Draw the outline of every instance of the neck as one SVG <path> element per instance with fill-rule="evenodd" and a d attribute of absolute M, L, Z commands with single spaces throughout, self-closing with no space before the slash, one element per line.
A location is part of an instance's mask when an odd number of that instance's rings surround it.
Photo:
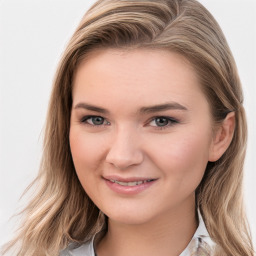
<path fill-rule="evenodd" d="M 141 224 L 131 225 L 116 222 L 112 220 L 108 220 L 108 231 L 107 233 L 97 246 L 97 255 L 100 256 L 131 256 L 129 255 L 138 256 L 145 255 L 149 256 L 162 255 L 180 255 L 192 238 L 198 225 L 196 216 L 195 205 L 185 208 L 181 207 L 170 212 L 155 219 L 150 220 L 149 222 Z"/>

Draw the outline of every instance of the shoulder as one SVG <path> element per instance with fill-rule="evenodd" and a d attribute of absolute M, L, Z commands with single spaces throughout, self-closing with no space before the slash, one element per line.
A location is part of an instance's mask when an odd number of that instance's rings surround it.
<path fill-rule="evenodd" d="M 59 256 L 95 256 L 94 251 L 93 245 L 93 241 L 89 241 L 81 245 L 73 244 L 75 243 L 70 244 L 67 248 L 62 251 L 61 251 Z"/>

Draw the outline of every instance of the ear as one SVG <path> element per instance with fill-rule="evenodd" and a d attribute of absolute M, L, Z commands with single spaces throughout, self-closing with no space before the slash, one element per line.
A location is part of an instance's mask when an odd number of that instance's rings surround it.
<path fill-rule="evenodd" d="M 231 112 L 227 114 L 226 118 L 222 121 L 221 125 L 217 128 L 217 130 L 214 134 L 214 135 L 210 149 L 209 155 L 209 159 L 207 159 L 211 162 L 214 162 L 218 160 L 225 152 L 229 146 L 232 140 L 234 132 L 235 126 L 235 112 Z"/>

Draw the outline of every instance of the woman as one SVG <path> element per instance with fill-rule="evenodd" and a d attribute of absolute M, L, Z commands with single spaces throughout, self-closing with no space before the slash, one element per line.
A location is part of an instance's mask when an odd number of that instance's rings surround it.
<path fill-rule="evenodd" d="M 246 124 L 241 87 L 234 60 L 220 28 L 212 16 L 201 4 L 193 0 L 130 1 L 110 0 L 100 0 L 85 15 L 66 48 L 56 74 L 49 109 L 45 137 L 44 152 L 40 172 L 35 182 L 39 187 L 38 192 L 24 211 L 24 224 L 9 248 L 18 247 L 17 255 L 96 255 L 100 256 L 131 255 L 254 255 L 243 207 L 241 187 L 246 140 Z"/>

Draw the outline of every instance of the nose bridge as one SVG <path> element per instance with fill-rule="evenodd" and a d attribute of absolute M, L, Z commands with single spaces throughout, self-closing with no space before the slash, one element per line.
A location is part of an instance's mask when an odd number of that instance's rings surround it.
<path fill-rule="evenodd" d="M 106 161 L 114 166 L 119 169 L 125 169 L 133 165 L 137 165 L 141 163 L 143 160 L 143 153 L 140 145 L 141 145 L 140 141 L 141 139 L 136 128 L 128 125 L 120 127 L 114 131 L 113 138 L 109 147 L 109 150 L 106 157 Z"/>

